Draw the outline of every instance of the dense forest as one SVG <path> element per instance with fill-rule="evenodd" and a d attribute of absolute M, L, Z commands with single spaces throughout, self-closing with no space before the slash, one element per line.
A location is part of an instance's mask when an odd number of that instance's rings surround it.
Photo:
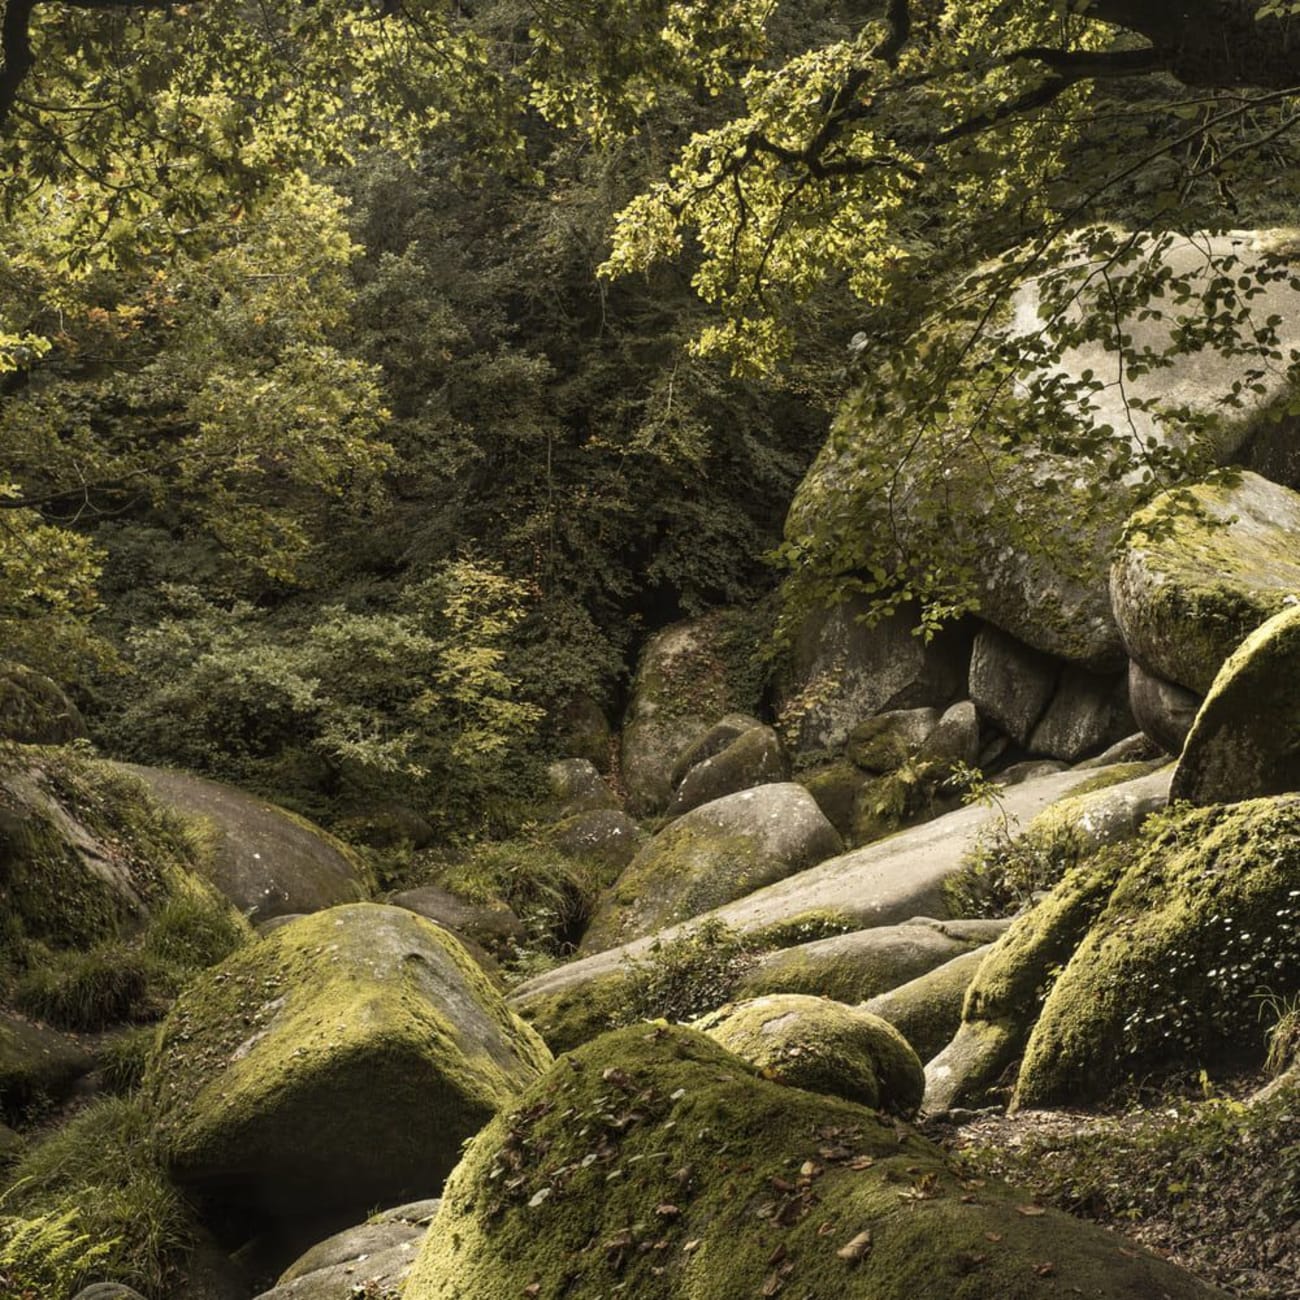
<path fill-rule="evenodd" d="M 1300 603 L 1300 4 L 1290 0 L 608 0 L 0 0 L 0 1300 L 208 1300 L 547 1296 L 1022 1295 L 1299 1296 L 1300 836 L 1295 606 Z M 322 1277 L 291 1262 L 339 1229 L 408 1202 L 424 1207 L 381 1223 L 404 1261 Z M 727 1126 L 766 1190 L 710 1183 L 718 1142 L 678 1150 L 673 1104 L 704 1134 Z M 1002 1114 L 1096 1104 L 1117 1128 L 1048 1133 L 1045 1162 Z M 750 1005 L 767 997 L 804 1025 L 779 1059 Z M 934 970 L 925 1019 L 882 1001 Z M 640 1175 L 661 1137 L 680 1178 L 630 1191 Z M 596 1208 L 578 1186 L 592 1164 L 619 1181 Z M 1057 1211 L 1129 1227 L 1128 1247 Z"/>

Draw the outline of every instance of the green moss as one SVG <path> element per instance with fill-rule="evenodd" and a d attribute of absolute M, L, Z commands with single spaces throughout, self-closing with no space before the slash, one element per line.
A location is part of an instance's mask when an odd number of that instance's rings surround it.
<path fill-rule="evenodd" d="M 1152 820 L 1104 908 L 1051 990 L 1028 1045 L 1017 1088 L 1017 1099 L 1028 1105 L 1056 1099 L 1096 1097 L 1124 1077 L 1187 1062 L 1205 1066 L 1263 1057 L 1264 1039 L 1254 998 L 1262 992 L 1284 998 L 1300 991 L 1300 800 L 1290 796 L 1206 809 L 1178 809 Z"/>
<path fill-rule="evenodd" d="M 760 1070 L 764 1077 L 793 1086 L 906 1115 L 915 1114 L 924 1093 L 924 1075 L 915 1051 L 891 1024 L 871 1014 L 825 998 L 779 994 L 730 1004 L 696 1022 L 695 1027 Z"/>
<path fill-rule="evenodd" d="M 631 998 L 628 973 L 621 969 L 582 983 L 565 987 L 556 992 L 536 994 L 511 1002 L 516 1013 L 539 1033 L 552 1052 L 558 1055 L 589 1041 L 610 1029 L 627 1023 L 628 1008 Z"/>
<path fill-rule="evenodd" d="M 957 1032 L 961 1022 L 961 1012 L 966 993 L 986 953 L 981 949 L 959 955 L 936 969 L 870 999 L 865 1008 L 888 1021 L 902 1034 L 922 1061 L 928 1061 L 945 1047 Z"/>
<path fill-rule="evenodd" d="M 183 1179 L 220 1177 L 262 1199 L 270 1213 L 319 1201 L 354 1204 L 408 1190 L 420 1169 L 452 1167 L 459 1145 L 548 1063 L 551 1055 L 538 1035 L 511 1013 L 462 945 L 441 928 L 401 909 L 362 904 L 335 908 L 295 921 L 242 950 L 186 988 L 163 1027 L 144 1082 L 172 1166 Z"/>
<path fill-rule="evenodd" d="M 525 1292 L 542 1300 L 627 1296 L 642 1300 L 724 1300 L 763 1295 L 870 1297 L 875 1300 L 1022 1298 L 1059 1295 L 1061 1279 L 1094 1298 L 1163 1294 L 1171 1300 L 1211 1294 L 1171 1266 L 1136 1252 L 1122 1254 L 1108 1235 L 1055 1213 L 1022 1215 L 1015 1193 L 994 1183 L 964 1184 L 934 1146 L 853 1103 L 775 1085 L 697 1032 L 642 1024 L 607 1035 L 571 1054 L 477 1137 L 446 1187 L 437 1231 L 429 1234 L 406 1286 L 405 1300 L 496 1300 Z"/>
<path fill-rule="evenodd" d="M 808 910 L 747 932 L 749 942 L 756 951 L 768 951 L 788 948 L 848 933 L 861 928 L 861 920 L 836 909 L 821 908 Z"/>

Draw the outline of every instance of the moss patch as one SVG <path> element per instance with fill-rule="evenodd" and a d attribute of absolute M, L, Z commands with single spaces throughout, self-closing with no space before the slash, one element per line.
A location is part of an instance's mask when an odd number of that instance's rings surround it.
<path fill-rule="evenodd" d="M 1016 1097 L 1026 1106 L 1068 1098 L 1094 1097 L 1125 1076 L 1182 1062 L 1213 1067 L 1228 1060 L 1261 1058 L 1265 1048 L 1254 996 L 1263 992 L 1283 999 L 1300 991 L 1300 799 L 1291 796 L 1207 809 L 1179 809 L 1153 820 L 1103 910 L 1051 989 L 1027 1048 Z M 972 988 L 968 1013 L 981 996 Z"/>
<path fill-rule="evenodd" d="M 753 1295 L 870 1297 L 874 1300 L 1054 1296 L 1071 1286 L 1093 1297 L 1167 1296 L 1172 1300 L 1216 1294 L 1160 1260 L 1122 1249 L 1109 1235 L 1050 1211 L 1023 1213 L 1024 1198 L 997 1184 L 965 1185 L 933 1146 L 852 1103 L 775 1085 L 696 1031 L 641 1025 L 607 1035 L 568 1056 L 477 1137 L 447 1186 L 436 1232 L 430 1233 L 406 1286 L 405 1300 L 496 1300 L 521 1293 L 541 1299 L 627 1295 L 642 1300 L 728 1300 Z"/>

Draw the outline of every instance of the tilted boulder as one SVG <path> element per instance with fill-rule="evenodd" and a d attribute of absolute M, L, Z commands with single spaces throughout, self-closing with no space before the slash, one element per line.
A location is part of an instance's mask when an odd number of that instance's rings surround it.
<path fill-rule="evenodd" d="M 212 842 L 207 877 L 254 924 L 275 916 L 313 912 L 336 904 L 360 901 L 371 891 L 368 873 L 350 849 L 311 822 L 232 786 L 172 770 L 128 764 L 113 765 L 143 782 L 159 803 L 204 825 Z"/>
<path fill-rule="evenodd" d="M 1016 1088 L 1016 1101 L 1025 1106 L 1097 1098 L 1118 1081 L 1183 1062 L 1213 1068 L 1262 1056 L 1263 1038 L 1256 1001 L 1262 992 L 1282 1000 L 1300 993 L 1300 796 L 1283 796 L 1183 812 L 1169 817 L 1138 843 L 1104 906 L 1051 988 L 1027 1045 Z"/>
<path fill-rule="evenodd" d="M 609 1295 L 615 1285 L 637 1300 L 734 1300 L 766 1293 L 864 1300 L 910 1300 L 951 1295 L 976 1300 L 1059 1296 L 1063 1279 L 1094 1300 L 1157 1296 L 1167 1300 L 1206 1300 L 1221 1293 L 1103 1230 L 1051 1210 L 1022 1211 L 1027 1197 L 990 1179 L 972 1190 L 935 1146 L 864 1106 L 773 1083 L 696 1030 L 642 1024 L 606 1035 L 571 1054 L 475 1139 L 446 1187 L 442 1209 L 407 1282 L 403 1300 L 498 1300 L 527 1291 L 542 1297 Z"/>
<path fill-rule="evenodd" d="M 627 867 L 595 913 L 580 949 L 584 954 L 600 951 L 692 918 L 820 862 L 843 848 L 839 836 L 802 785 L 778 782 L 741 791 L 690 811 L 656 835 Z"/>
<path fill-rule="evenodd" d="M 1067 665 L 1062 672 L 1045 711 L 1029 735 L 1027 748 L 1032 752 L 1072 763 L 1099 752 L 1132 733 L 1136 725 L 1128 701 L 1127 677 L 1123 674 L 1099 675 L 1073 665 Z"/>
<path fill-rule="evenodd" d="M 761 1071 L 765 1077 L 792 1086 L 907 1116 L 916 1114 L 924 1090 L 924 1075 L 915 1051 L 891 1024 L 864 1011 L 827 998 L 796 994 L 775 994 L 730 1004 L 696 1022 L 693 1026 Z"/>
<path fill-rule="evenodd" d="M 880 774 L 893 772 L 914 756 L 921 748 L 940 721 L 940 710 L 931 708 L 894 710 L 876 715 L 856 725 L 850 732 L 845 744 L 845 752 L 851 761 L 864 770 Z"/>
<path fill-rule="evenodd" d="M 1172 783 L 1171 797 L 1196 804 L 1225 803 L 1300 790 L 1300 627 L 1300 599 L 1295 603 L 1270 619 L 1252 633 L 1223 665 L 1188 734 Z"/>
<path fill-rule="evenodd" d="M 619 808 L 619 800 L 612 788 L 606 783 L 593 763 L 584 758 L 565 758 L 549 763 L 546 774 L 551 795 L 555 803 L 554 815 L 556 820 L 562 820 L 582 813 Z"/>
<path fill-rule="evenodd" d="M 991 626 L 985 626 L 976 637 L 972 654 L 969 684 L 970 696 L 980 715 L 1023 746 L 1046 711 L 1055 690 L 1060 668 L 1058 661 Z"/>
<path fill-rule="evenodd" d="M 680 785 L 692 768 L 720 753 L 736 740 L 752 729 L 763 725 L 759 719 L 749 714 L 733 713 L 727 715 L 708 729 L 697 739 L 685 746 L 674 762 L 670 775 L 670 784 L 674 788 Z"/>
<path fill-rule="evenodd" d="M 452 934 L 410 912 L 371 903 L 322 911 L 282 927 L 202 975 L 183 994 L 165 1021 L 143 1084 L 171 1171 L 180 1184 L 215 1203 L 255 1205 L 271 1216 L 364 1209 L 374 1204 L 436 1194 L 462 1143 L 549 1065 L 550 1053 L 534 1032 L 514 1016 Z"/>
<path fill-rule="evenodd" d="M 26 744 L 59 745 L 88 735 L 83 718 L 64 690 L 49 678 L 21 664 L 7 660 L 0 660 L 0 739 Z"/>
<path fill-rule="evenodd" d="M 862 1004 L 865 1010 L 886 1020 L 898 1030 L 913 1048 L 922 1062 L 928 1061 L 950 1042 L 960 1026 L 962 1007 L 967 990 L 989 949 L 988 944 L 963 953 L 908 982 L 871 998 Z"/>
<path fill-rule="evenodd" d="M 1114 612 L 1131 657 L 1152 674 L 1204 696 L 1224 662 L 1249 633 L 1300 595 L 1300 494 L 1245 472 L 1237 483 L 1203 484 L 1160 497 L 1130 520 L 1129 538 L 1113 564 L 1110 583 Z"/>
<path fill-rule="evenodd" d="M 1135 720 L 1144 734 L 1171 755 L 1179 755 L 1202 703 L 1202 696 L 1148 672 L 1135 660 L 1130 660 L 1128 684 L 1129 701 Z"/>
<path fill-rule="evenodd" d="M 757 786 L 785 782 L 789 776 L 789 766 L 776 733 L 772 728 L 760 725 L 749 729 L 718 752 L 690 767 L 675 792 L 668 808 L 669 815 L 678 815 L 727 795 Z"/>

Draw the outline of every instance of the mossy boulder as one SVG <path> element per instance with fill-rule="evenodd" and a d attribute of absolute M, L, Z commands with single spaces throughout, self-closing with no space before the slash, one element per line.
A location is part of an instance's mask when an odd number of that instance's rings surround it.
<path fill-rule="evenodd" d="M 1003 922 L 946 923 L 920 918 L 903 924 L 879 927 L 832 936 L 767 954 L 742 982 L 738 994 L 749 997 L 772 993 L 801 993 L 830 998 L 853 1005 L 895 988 L 996 937 L 1007 925 Z"/>
<path fill-rule="evenodd" d="M 94 1058 L 76 1041 L 52 1029 L 31 1023 L 0 1009 L 0 1117 L 16 1121 L 33 1105 L 59 1102 L 66 1097 L 78 1081 L 95 1067 Z"/>
<path fill-rule="evenodd" d="M 575 815 L 556 824 L 545 832 L 546 839 L 563 855 L 595 864 L 610 881 L 631 862 L 642 845 L 644 837 L 635 821 L 626 813 L 617 809 L 601 809 Z"/>
<path fill-rule="evenodd" d="M 731 713 L 712 725 L 697 739 L 686 745 L 675 760 L 670 773 L 670 782 L 674 790 L 693 768 L 721 752 L 747 732 L 763 725 L 757 717 L 742 713 Z"/>
<path fill-rule="evenodd" d="M 962 1008 L 961 1023 L 951 1042 L 926 1063 L 925 1109 L 930 1113 L 997 1100 L 1007 1071 L 1025 1047 L 1054 972 L 1065 965 L 1106 903 L 1127 862 L 1122 849 L 1112 848 L 1096 854 L 1068 873 L 1047 896 L 1014 919 L 1006 933 L 989 950 L 969 986 Z"/>
<path fill-rule="evenodd" d="M 619 808 L 619 800 L 612 788 L 606 783 L 593 763 L 584 758 L 565 758 L 550 763 L 545 771 L 554 807 L 553 815 L 557 821 L 585 812 Z"/>
<path fill-rule="evenodd" d="M 1208 692 L 1224 662 L 1249 633 L 1300 595 L 1300 495 L 1249 472 L 1234 483 L 1203 484 L 1161 496 L 1132 517 L 1127 540 L 1112 566 L 1111 601 L 1129 653 L 1149 672 L 1201 695 Z"/>
<path fill-rule="evenodd" d="M 795 994 L 776 994 L 729 1004 L 696 1022 L 695 1027 L 758 1069 L 764 1077 L 792 1086 L 861 1103 L 865 1106 L 911 1116 L 918 1110 L 924 1089 L 924 1075 L 914 1050 L 894 1027 L 878 1017 L 827 998 Z"/>
<path fill-rule="evenodd" d="M 674 792 L 667 812 L 675 816 L 730 794 L 762 785 L 785 782 L 789 775 L 789 765 L 775 731 L 770 727 L 759 725 L 749 729 L 715 754 L 691 766 Z"/>
<path fill-rule="evenodd" d="M 549 979 L 549 973 L 530 981 L 507 996 L 510 1008 L 538 1032 L 555 1056 L 593 1040 L 623 1021 L 630 987 L 629 969 L 618 965 L 593 973 L 592 978 L 575 982 Z"/>
<path fill-rule="evenodd" d="M 982 945 L 950 959 L 943 964 L 897 987 L 870 998 L 863 1005 L 863 1009 L 887 1021 L 895 1027 L 911 1045 L 922 1062 L 928 1061 L 939 1053 L 952 1039 L 959 1029 L 963 1003 L 967 991 L 990 946 Z"/>
<path fill-rule="evenodd" d="M 718 610 L 702 617 L 668 626 L 651 637 L 642 649 L 622 733 L 622 774 L 631 813 L 640 817 L 664 810 L 672 794 L 672 776 L 676 761 L 689 746 L 707 733 L 714 721 L 736 711 L 752 712 L 761 691 L 761 678 L 752 665 L 757 632 L 752 615 L 740 610 Z"/>
<path fill-rule="evenodd" d="M 12 746 L 0 753 L 0 862 L 3 872 L 0 919 L 11 942 L 26 937 L 56 949 L 84 949 L 137 928 L 171 900 L 200 888 L 194 873 L 208 869 L 205 847 L 190 825 L 154 800 L 145 784 L 113 765 L 84 757 L 66 749 Z"/>
<path fill-rule="evenodd" d="M 580 948 L 583 953 L 597 952 L 687 920 L 814 865 L 842 849 L 841 839 L 804 788 L 794 783 L 773 783 L 741 791 L 691 810 L 654 837 L 623 872 L 596 911 Z"/>
<path fill-rule="evenodd" d="M 505 904 L 499 901 L 484 903 L 473 902 L 437 885 L 425 885 L 394 894 L 388 901 L 391 905 L 409 910 L 445 928 L 496 955 L 500 955 L 526 939 L 526 929 L 516 914 Z"/>
<path fill-rule="evenodd" d="M 1225 662 L 1210 690 L 1187 737 L 1172 781 L 1171 798 L 1197 804 L 1226 803 L 1300 790 L 1300 622 L 1300 600 L 1259 626 Z"/>
<path fill-rule="evenodd" d="M 1176 809 L 1150 824 L 1099 915 L 1051 987 L 1027 1046 L 1016 1089 L 1019 1105 L 1098 1097 L 1119 1080 L 1186 1062 L 1208 1067 L 1262 1058 L 1263 1042 L 1256 999 L 1264 993 L 1283 1000 L 1300 992 L 1300 797 L 1286 796 L 1202 809 Z"/>
<path fill-rule="evenodd" d="M 808 790 L 826 817 L 845 840 L 852 834 L 854 811 L 859 793 L 872 778 L 851 762 L 844 761 L 809 770 L 794 778 Z"/>
<path fill-rule="evenodd" d="M 209 844 L 208 878 L 254 925 L 273 916 L 305 913 L 366 898 L 373 884 L 363 864 L 349 848 L 311 822 L 232 786 L 171 770 L 117 763 L 114 767 L 144 783 L 159 803 L 202 825 Z"/>
<path fill-rule="evenodd" d="M 278 929 L 194 981 L 166 1018 L 144 1084 L 171 1171 L 180 1183 L 217 1203 L 257 1205 L 272 1216 L 350 1209 L 437 1192 L 462 1143 L 548 1065 L 551 1055 L 535 1033 L 510 1012 L 478 967 L 450 933 L 404 909 L 361 903 L 316 913 Z"/>
<path fill-rule="evenodd" d="M 1017 1300 L 1060 1295 L 1069 1286 L 1092 1298 L 1190 1300 L 1220 1294 L 1176 1268 L 1098 1229 L 1051 1210 L 1023 1212 L 1027 1198 L 991 1180 L 966 1184 L 936 1147 L 864 1106 L 773 1083 L 696 1030 L 644 1024 L 611 1033 L 568 1056 L 475 1139 L 446 1187 L 441 1213 L 406 1284 L 405 1300 L 490 1300 L 526 1293 L 542 1300 L 622 1294 L 642 1300 L 733 1300 L 762 1294 L 896 1300 L 948 1295 L 958 1300 Z"/>
<path fill-rule="evenodd" d="M 860 722 L 850 731 L 845 744 L 846 756 L 857 766 L 867 771 L 879 774 L 893 772 L 911 758 L 924 743 L 939 721 L 942 713 L 933 707 L 884 712 Z"/>
<path fill-rule="evenodd" d="M 60 686 L 44 675 L 13 661 L 0 660 L 0 739 L 24 744 L 43 745 L 60 745 L 87 736 L 87 730 L 81 714 Z"/>

